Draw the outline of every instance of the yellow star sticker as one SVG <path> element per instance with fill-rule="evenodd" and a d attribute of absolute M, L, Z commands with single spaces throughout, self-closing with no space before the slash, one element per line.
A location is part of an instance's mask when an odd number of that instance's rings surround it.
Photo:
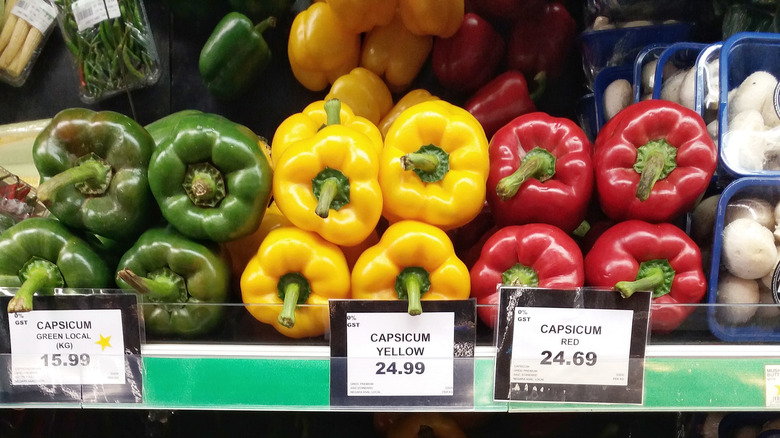
<path fill-rule="evenodd" d="M 777 391 L 777 395 L 780 395 L 780 385 L 775 385 L 775 389 L 776 388 L 778 392 Z"/>
<path fill-rule="evenodd" d="M 110 340 L 111 336 L 104 337 L 101 333 L 100 335 L 100 339 L 97 341 L 95 343 L 101 346 L 101 351 L 105 350 L 105 348 L 110 347 L 111 347 Z"/>

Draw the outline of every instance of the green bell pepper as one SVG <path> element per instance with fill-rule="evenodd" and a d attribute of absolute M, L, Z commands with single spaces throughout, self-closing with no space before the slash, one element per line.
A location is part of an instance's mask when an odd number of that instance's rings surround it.
<path fill-rule="evenodd" d="M 236 239 L 255 231 L 261 222 L 271 195 L 272 170 L 266 157 L 260 148 L 260 138 L 249 129 L 216 114 L 201 113 L 180 116 L 167 137 L 163 138 L 152 156 L 149 168 L 149 181 L 151 189 L 165 219 L 182 233 L 191 238 L 223 242 Z"/>
<path fill-rule="evenodd" d="M 152 137 L 156 145 L 158 145 L 169 136 L 175 133 L 175 128 L 179 121 L 183 116 L 195 114 L 202 114 L 202 111 L 189 109 L 187 110 L 182 110 L 168 115 L 146 125 L 145 128 Z"/>
<path fill-rule="evenodd" d="M 136 242 L 122 257 L 117 267 L 116 282 L 120 288 L 136 290 L 140 295 L 147 331 L 154 334 L 192 337 L 204 334 L 215 328 L 221 322 L 224 312 L 224 306 L 212 305 L 226 302 L 230 285 L 230 272 L 228 254 L 216 243 L 189 239 L 171 227 L 154 227 L 143 233 Z"/>
<path fill-rule="evenodd" d="M 33 306 L 32 297 L 36 293 L 53 294 L 53 288 L 65 287 L 74 288 L 104 288 L 113 286 L 112 269 L 106 264 L 104 255 L 70 230 L 62 223 L 52 218 L 33 217 L 21 221 L 0 234 L 0 286 L 20 288 L 8 304 L 8 312 L 31 311 Z"/>
<path fill-rule="evenodd" d="M 152 138 L 144 128 L 132 119 L 122 114 L 110 111 L 96 112 L 88 109 L 73 108 L 60 111 L 36 138 L 33 147 L 33 162 L 41 177 L 41 182 L 37 190 L 37 196 L 60 221 L 72 228 L 86 230 L 102 236 L 117 240 L 132 240 L 159 218 L 158 209 L 149 187 L 147 170 L 155 144 Z"/>
<path fill-rule="evenodd" d="M 267 28 L 275 26 L 276 18 L 272 17 L 267 18 L 256 25 L 245 15 L 238 12 L 230 12 L 219 22 L 203 47 L 200 54 L 198 66 L 201 77 L 209 91 L 217 97 L 225 99 L 233 99 L 241 95 L 268 66 L 271 60 L 271 51 L 262 34 Z"/>

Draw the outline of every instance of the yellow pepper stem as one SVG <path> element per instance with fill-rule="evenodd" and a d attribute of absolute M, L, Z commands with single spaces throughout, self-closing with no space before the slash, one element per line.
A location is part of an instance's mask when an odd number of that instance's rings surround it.
<path fill-rule="evenodd" d="M 277 283 L 278 297 L 283 300 L 283 307 L 281 312 L 278 317 L 279 324 L 290 329 L 295 326 L 295 316 L 297 305 L 305 303 L 308 299 L 311 292 L 310 284 L 302 274 L 295 272 L 282 275 Z"/>
<path fill-rule="evenodd" d="M 422 314 L 421 298 L 430 288 L 431 284 L 428 272 L 424 268 L 418 267 L 407 267 L 402 270 L 396 278 L 395 289 L 399 299 L 408 301 L 408 313 L 412 316 Z"/>

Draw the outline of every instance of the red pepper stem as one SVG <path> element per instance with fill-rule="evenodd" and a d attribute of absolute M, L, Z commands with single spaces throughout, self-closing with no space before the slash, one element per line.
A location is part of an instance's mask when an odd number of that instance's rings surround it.
<path fill-rule="evenodd" d="M 496 186 L 496 193 L 501 200 L 506 201 L 510 199 L 516 195 L 520 188 L 528 179 L 535 178 L 540 181 L 544 181 L 552 177 L 555 171 L 555 163 L 556 159 L 554 155 L 544 149 L 539 147 L 535 147 L 524 156 L 519 167 L 514 173 L 499 180 Z"/>
<path fill-rule="evenodd" d="M 529 93 L 529 97 L 533 102 L 537 102 L 539 100 L 546 90 L 547 83 L 547 79 L 546 72 L 540 71 L 535 75 L 533 79 L 535 84 L 533 90 Z"/>
<path fill-rule="evenodd" d="M 337 178 L 331 177 L 333 178 L 328 178 L 323 182 L 321 187 L 317 205 L 314 212 L 321 218 L 327 218 L 329 214 L 330 208 L 334 198 L 338 195 L 340 183 Z"/>
<path fill-rule="evenodd" d="M 54 196 L 63 188 L 73 184 L 95 182 L 101 186 L 109 177 L 111 171 L 111 167 L 96 160 L 89 159 L 76 166 L 70 168 L 60 173 L 40 184 L 37 190 L 37 197 L 44 203 L 51 202 Z M 102 192 L 104 192 L 108 185 L 106 184 Z"/>
<path fill-rule="evenodd" d="M 629 298 L 635 291 L 653 291 L 658 286 L 664 283 L 664 271 L 660 268 L 653 268 L 650 273 L 633 281 L 623 281 L 619 282 L 615 285 L 615 289 L 619 291 L 624 298 Z"/>
<path fill-rule="evenodd" d="M 28 264 L 29 268 L 25 272 L 25 278 L 22 284 L 8 304 L 7 309 L 7 313 L 22 312 L 27 312 L 33 310 L 33 297 L 34 293 L 43 288 L 52 286 L 62 281 L 60 272 L 56 265 L 50 262 L 41 259 Z"/>
<path fill-rule="evenodd" d="M 140 294 L 147 295 L 156 301 L 163 302 L 177 302 L 181 294 L 181 287 L 173 281 L 169 281 L 165 276 L 158 276 L 155 278 L 141 277 L 127 267 L 117 272 L 117 277 L 129 285 Z"/>
<path fill-rule="evenodd" d="M 261 21 L 256 25 L 254 27 L 255 32 L 261 34 L 269 28 L 275 27 L 277 23 L 277 18 L 272 16 Z"/>
<path fill-rule="evenodd" d="M 341 106 L 340 99 L 330 99 L 324 103 L 324 108 L 326 115 L 326 125 L 337 125 L 341 123 L 340 116 Z"/>
<path fill-rule="evenodd" d="M 284 292 L 283 307 L 281 312 L 278 317 L 278 322 L 283 326 L 289 328 L 294 327 L 295 321 L 295 311 L 298 303 L 300 291 L 300 285 L 296 282 L 290 282 L 285 285 Z"/>
<path fill-rule="evenodd" d="M 421 300 L 422 293 L 421 292 L 421 285 L 418 277 L 413 275 L 405 276 L 404 285 L 406 291 L 408 303 L 408 311 L 409 315 L 418 315 L 422 313 Z"/>
<path fill-rule="evenodd" d="M 401 157 L 401 162 L 404 170 L 414 170 L 416 169 L 425 172 L 432 172 L 436 170 L 439 165 L 439 160 L 434 154 L 414 152 L 405 155 Z"/>

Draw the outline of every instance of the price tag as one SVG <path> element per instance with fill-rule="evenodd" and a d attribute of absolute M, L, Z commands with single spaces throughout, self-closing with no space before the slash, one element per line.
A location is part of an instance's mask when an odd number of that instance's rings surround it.
<path fill-rule="evenodd" d="M 422 315 L 412 316 L 408 314 L 406 302 L 396 301 L 375 301 L 331 300 L 331 404 L 339 406 L 407 406 L 422 403 L 444 406 L 473 405 L 473 355 L 475 338 L 476 314 L 474 301 L 424 301 Z"/>
<path fill-rule="evenodd" d="M 11 385 L 121 384 L 125 383 L 123 330 L 120 309 L 95 309 L 91 310 L 43 310 L 13 314 L 9 319 L 9 326 L 11 350 Z"/>
<path fill-rule="evenodd" d="M 597 403 L 641 403 L 643 392 L 644 352 L 647 337 L 650 297 L 646 292 L 624 299 L 616 292 L 609 290 L 584 289 L 572 290 L 555 290 L 531 288 L 502 288 L 500 309 L 495 398 L 501 400 L 546 401 Z"/>
<path fill-rule="evenodd" d="M 91 403 L 139 403 L 143 401 L 143 362 L 140 349 L 142 338 L 140 315 L 137 296 L 129 293 L 103 293 L 99 290 L 87 289 L 83 290 L 55 289 L 54 296 L 34 296 L 33 311 L 24 313 L 0 312 L 0 401 L 16 403 L 79 403 L 83 405 Z M 5 309 L 15 289 L 0 288 L 0 306 Z"/>

